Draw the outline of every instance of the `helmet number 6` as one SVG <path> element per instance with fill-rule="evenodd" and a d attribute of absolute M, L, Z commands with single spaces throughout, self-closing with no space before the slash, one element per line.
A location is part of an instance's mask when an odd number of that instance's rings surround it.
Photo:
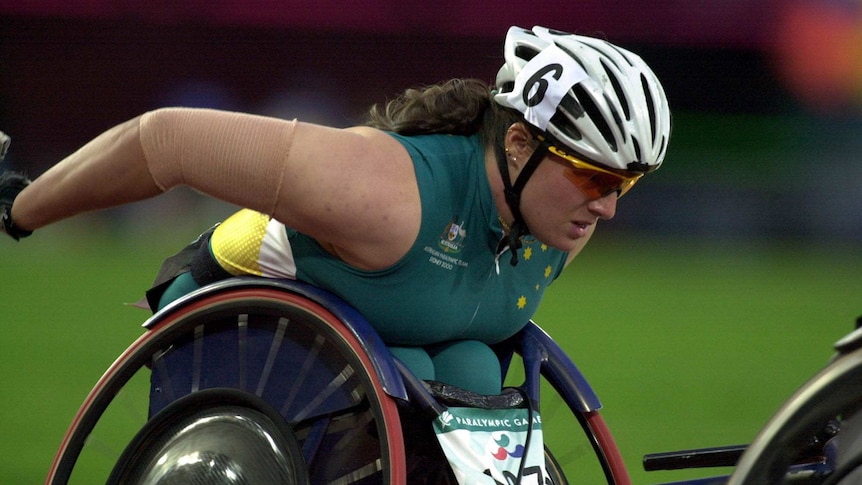
<path fill-rule="evenodd" d="M 545 97 L 550 83 L 546 76 L 547 74 L 551 73 L 554 80 L 560 80 L 563 72 L 563 66 L 555 63 L 547 65 L 535 72 L 528 80 L 525 84 L 525 88 L 522 94 L 522 99 L 526 106 L 531 107 L 539 105 Z"/>

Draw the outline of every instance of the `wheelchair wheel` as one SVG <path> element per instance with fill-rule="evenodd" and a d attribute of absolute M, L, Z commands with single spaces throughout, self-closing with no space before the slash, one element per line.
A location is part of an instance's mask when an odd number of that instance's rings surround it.
<path fill-rule="evenodd" d="M 531 323 L 515 338 L 499 346 L 498 351 L 507 363 L 506 384 L 523 388 L 535 403 L 539 401 L 545 450 L 546 471 L 551 484 L 584 483 L 606 483 L 610 485 L 630 485 L 631 481 L 617 445 L 600 412 L 601 404 L 586 379 L 559 347 L 537 324 Z"/>
<path fill-rule="evenodd" d="M 609 485 L 630 485 L 630 480 L 618 450 L 602 417 L 598 411 L 582 414 L 572 409 L 561 393 L 557 391 L 555 385 L 543 375 L 541 381 L 541 407 L 542 425 L 545 448 L 545 462 L 548 484 L 555 485 L 565 485 L 569 483 L 605 483 Z M 511 383 L 517 382 L 518 372 L 509 377 Z"/>
<path fill-rule="evenodd" d="M 327 308 L 304 296 L 266 283 L 204 288 L 160 312 L 151 319 L 148 332 L 131 345 L 106 372 L 80 408 L 57 453 L 46 484 L 105 482 L 110 473 L 122 474 L 124 469 L 145 470 L 160 447 L 152 445 L 153 453 L 127 456 L 128 444 L 140 439 L 138 431 L 178 407 L 187 411 L 197 408 L 182 403 L 203 392 L 227 392 L 249 398 L 216 399 L 204 415 L 178 413 L 177 422 L 196 422 L 224 415 L 224 409 L 239 409 L 275 430 L 266 435 L 285 439 L 287 450 L 293 440 L 301 451 L 300 458 L 287 452 L 289 464 L 305 463 L 308 482 L 349 484 L 370 483 L 405 483 L 405 455 L 397 402 L 386 391 L 363 341 Z M 263 413 L 248 402 L 263 402 L 276 413 Z M 133 417 L 125 417 L 127 408 L 137 408 Z M 150 402 L 141 417 L 141 402 Z M 299 484 L 305 474 L 297 473 Z M 270 459 L 280 459 L 277 452 Z"/>

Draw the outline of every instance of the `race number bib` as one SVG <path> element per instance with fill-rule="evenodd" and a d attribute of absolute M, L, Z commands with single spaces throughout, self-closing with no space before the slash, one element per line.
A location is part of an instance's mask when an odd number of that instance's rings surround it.
<path fill-rule="evenodd" d="M 530 421 L 526 409 L 486 409 L 459 407 L 451 407 L 433 422 L 437 438 L 460 485 L 508 485 L 516 482 L 520 470 L 523 469 L 520 483 L 524 485 L 545 485 L 547 473 L 544 464 L 544 450 L 540 415 L 534 412 Z M 527 444 L 527 430 L 531 425 L 532 429 Z"/>
<path fill-rule="evenodd" d="M 589 77 L 586 71 L 568 54 L 552 43 L 527 63 L 516 77 L 514 89 L 507 95 L 506 100 L 508 104 L 523 113 L 527 121 L 541 130 L 545 130 L 565 94 L 576 84 Z M 550 40 L 550 34 L 546 31 L 535 31 L 540 38 Z"/>

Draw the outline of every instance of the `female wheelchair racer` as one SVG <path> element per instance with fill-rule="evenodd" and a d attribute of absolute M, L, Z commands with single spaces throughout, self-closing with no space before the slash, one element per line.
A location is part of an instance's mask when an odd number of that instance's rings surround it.
<path fill-rule="evenodd" d="M 615 216 L 618 198 L 664 161 L 670 134 L 670 112 L 660 80 L 639 56 L 603 40 L 537 27 L 528 30 L 512 26 L 505 37 L 504 60 L 493 87 L 474 79 L 459 79 L 421 89 L 410 89 L 384 106 L 371 109 L 368 124 L 344 129 L 244 114 L 202 109 L 170 108 L 152 111 L 106 131 L 29 184 L 19 177 L 0 188 L 0 215 L 4 232 L 19 240 L 44 225 L 84 212 L 152 197 L 182 184 L 245 208 L 214 229 L 202 258 L 212 260 L 205 271 L 179 271 L 164 289 L 163 304 L 222 275 L 248 275 L 296 279 L 338 294 L 370 320 L 391 351 L 419 378 L 442 381 L 487 395 L 502 389 L 492 345 L 513 335 L 533 316 L 547 288 L 590 239 L 598 222 Z"/>
<path fill-rule="evenodd" d="M 670 132 L 670 115 L 664 91 L 650 68 L 636 55 L 604 41 L 538 27 L 529 30 L 513 27 L 507 34 L 502 65 L 493 88 L 474 80 L 457 80 L 420 90 L 410 90 L 381 109 L 372 109 L 370 125 L 341 129 L 234 113 L 178 108 L 150 112 L 105 132 L 31 183 L 11 180 L 0 202 L 4 232 L 18 239 L 47 224 L 83 212 L 148 198 L 181 184 L 247 208 L 215 229 L 202 253 L 228 274 L 295 279 L 338 295 L 368 319 L 393 356 L 421 381 L 440 381 L 484 396 L 500 395 L 503 383 L 497 347 L 519 333 L 536 309 L 544 290 L 588 241 L 598 221 L 614 217 L 617 202 L 643 175 L 658 168 L 665 156 Z M 209 282 L 207 274 L 180 270 L 165 281 L 162 305 Z M 202 376 L 210 366 L 192 359 L 190 376 Z M 154 385 L 152 404 L 173 388 Z M 93 184 L 92 180 L 111 180 L 110 184 Z"/>

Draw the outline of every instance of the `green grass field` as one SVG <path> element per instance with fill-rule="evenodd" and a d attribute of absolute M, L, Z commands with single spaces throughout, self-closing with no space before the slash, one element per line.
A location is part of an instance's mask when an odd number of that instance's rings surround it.
<path fill-rule="evenodd" d="M 661 483 L 696 476 L 710 476 L 710 472 L 643 473 L 640 463 L 644 453 L 749 442 L 775 409 L 831 356 L 831 344 L 852 329 L 856 317 L 862 314 L 862 252 L 855 248 L 687 242 L 599 235 L 550 292 L 536 320 L 563 346 L 591 382 L 605 405 L 603 413 L 627 461 L 635 484 Z M 0 294 L 0 375 L 0 484 L 29 484 L 42 482 L 58 443 L 83 398 L 105 369 L 139 333 L 147 312 L 124 305 L 141 297 L 162 257 L 195 235 L 197 228 L 179 236 L 105 242 L 106 238 L 70 238 L 61 230 L 46 230 L 19 245 L 0 240 L 2 287 Z"/>

